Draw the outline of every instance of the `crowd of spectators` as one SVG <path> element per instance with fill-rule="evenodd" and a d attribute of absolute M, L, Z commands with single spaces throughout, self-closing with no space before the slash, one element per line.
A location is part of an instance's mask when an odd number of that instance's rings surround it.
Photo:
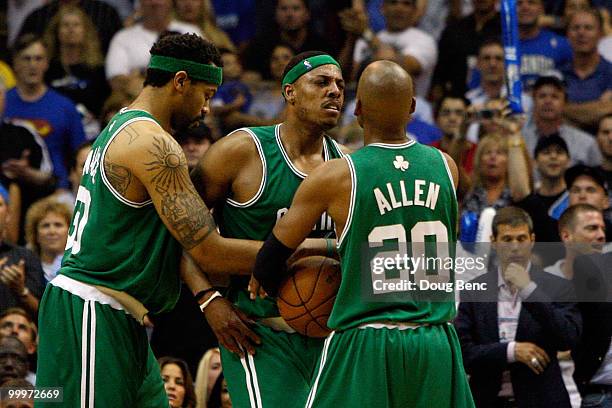
<path fill-rule="evenodd" d="M 163 34 L 194 32 L 218 45 L 224 65 L 224 80 L 211 104 L 211 113 L 197 125 L 176 136 L 192 169 L 212 143 L 239 127 L 277 124 L 284 118 L 284 101 L 280 85 L 285 64 L 297 53 L 310 50 L 328 51 L 340 62 L 347 85 L 341 125 L 329 132 L 336 140 L 356 149 L 362 145 L 361 131 L 353 113 L 356 80 L 368 62 L 385 58 L 399 63 L 414 78 L 417 107 L 407 131 L 409 137 L 447 152 L 459 167 L 460 246 L 474 252 L 475 243 L 491 242 L 498 259 L 476 279 L 498 288 L 497 297 L 484 303 L 462 298 L 456 323 L 477 406 L 579 407 L 582 399 L 590 403 L 600 394 L 612 401 L 611 302 L 582 302 L 578 292 L 588 270 L 611 288 L 612 260 L 606 253 L 612 238 L 612 30 L 610 0 L 517 0 L 523 115 L 508 118 L 499 0 L 273 0 L 6 0 L 0 6 L 0 382 L 22 387 L 35 383 L 38 304 L 46 285 L 59 270 L 81 174 L 93 140 L 114 114 L 130 103 L 141 88 L 152 44 Z M 175 312 L 157 317 L 151 338 L 172 407 L 231 407 L 214 336 L 187 290 L 183 291 Z M 576 243 L 589 243 L 605 254 L 585 258 Z M 515 242 L 534 243 L 521 253 L 510 253 L 500 245 Z M 508 264 L 524 262 L 524 268 L 506 273 Z"/>

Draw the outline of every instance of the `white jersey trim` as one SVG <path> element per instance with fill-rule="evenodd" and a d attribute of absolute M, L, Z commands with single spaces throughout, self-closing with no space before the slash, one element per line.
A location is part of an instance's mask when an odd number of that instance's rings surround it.
<path fill-rule="evenodd" d="M 404 330 L 413 330 L 421 327 L 428 326 L 428 324 L 417 324 L 408 322 L 380 323 L 372 322 L 374 323 L 366 323 L 358 326 L 357 329 L 368 329 L 366 328 L 381 329 Z"/>
<path fill-rule="evenodd" d="M 110 145 L 119 132 L 132 123 L 139 121 L 149 121 L 158 125 L 156 121 L 147 117 L 138 117 L 129 120 L 122 124 L 112 135 L 104 147 L 100 160 L 100 168 L 102 181 L 116 199 L 128 206 L 135 208 L 141 208 L 152 203 L 151 199 L 141 202 L 135 202 L 127 199 L 117 192 L 108 179 L 107 179 L 105 171 L 104 161 L 106 153 Z"/>
<path fill-rule="evenodd" d="M 332 143 L 335 147 L 338 152 L 339 152 L 340 156 L 340 159 L 348 155 L 345 153 L 344 152 L 339 144 L 332 138 L 330 138 L 330 139 Z"/>
<path fill-rule="evenodd" d="M 282 155 L 284 159 L 291 171 L 295 173 L 300 178 L 304 179 L 308 175 L 297 169 L 291 161 L 283 145 L 280 135 L 280 124 L 275 127 L 275 136 L 277 144 Z"/>
<path fill-rule="evenodd" d="M 243 203 L 227 198 L 226 203 L 234 207 L 242 208 L 246 208 L 251 206 L 258 201 L 262 194 L 265 188 L 267 179 L 267 163 L 260 140 L 258 138 L 252 130 L 247 128 L 240 128 L 227 135 L 229 136 L 234 133 L 240 131 L 244 131 L 248 133 L 253 140 L 255 144 L 262 163 L 262 177 L 260 185 L 258 190 L 254 196 L 250 199 Z"/>
<path fill-rule="evenodd" d="M 445 156 L 441 150 L 437 149 L 436 149 L 441 156 L 444 164 L 451 184 L 455 199 L 457 198 L 456 193 L 456 189 L 452 173 L 448 164 L 448 162 Z"/>
<path fill-rule="evenodd" d="M 416 141 L 412 140 L 407 141 L 407 142 L 399 144 L 379 143 L 374 143 L 366 145 L 368 146 L 381 147 L 385 148 L 398 149 L 402 149 L 416 144 Z"/>
<path fill-rule="evenodd" d="M 96 315 L 95 302 L 89 301 L 88 303 L 91 309 L 90 312 L 90 338 L 89 361 L 89 393 L 88 408 L 94 408 L 95 386 L 95 370 L 96 348 Z"/>
<path fill-rule="evenodd" d="M 293 164 L 288 155 L 282 143 L 280 135 L 280 124 L 276 125 L 275 132 L 275 136 L 277 144 L 282 155 L 285 161 L 292 172 L 302 179 L 306 178 L 309 175 L 301 171 Z M 325 137 L 323 137 L 323 149 L 324 161 L 326 162 L 330 160 L 330 156 L 329 149 L 326 142 Z"/>
<path fill-rule="evenodd" d="M 347 162 L 349 169 L 351 177 L 351 194 L 349 204 L 349 208 L 347 220 L 343 231 L 340 237 L 337 242 L 337 248 L 339 249 L 343 243 L 346 236 L 351 226 L 355 207 L 355 203 L 357 191 L 357 182 L 356 171 L 352 159 L 349 155 L 345 155 L 344 158 Z"/>
<path fill-rule="evenodd" d="M 81 374 L 80 393 L 81 391 L 80 399 L 81 401 L 80 408 L 87 408 L 87 403 L 86 399 L 87 391 L 87 365 L 88 367 L 87 358 L 88 350 L 87 348 L 89 343 L 87 342 L 88 334 L 87 328 L 88 324 L 89 314 L 89 301 L 85 301 L 83 306 L 82 327 L 82 331 L 81 342 L 82 346 L 81 353 Z"/>
<path fill-rule="evenodd" d="M 322 352 L 320 361 L 319 368 L 316 378 L 309 394 L 306 404 L 306 408 L 311 408 L 315 400 L 319 381 L 320 378 L 325 366 L 327 358 L 329 346 L 333 337 L 335 333 L 332 331 L 325 340 Z"/>

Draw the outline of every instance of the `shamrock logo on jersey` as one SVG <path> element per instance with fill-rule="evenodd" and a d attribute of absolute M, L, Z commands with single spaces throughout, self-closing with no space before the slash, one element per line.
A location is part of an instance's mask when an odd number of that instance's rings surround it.
<path fill-rule="evenodd" d="M 394 158 L 396 159 L 393 163 L 396 169 L 400 170 L 403 172 L 407 170 L 409 166 L 409 162 L 405 160 L 403 156 L 399 155 Z"/>
<path fill-rule="evenodd" d="M 308 60 L 304 60 L 303 63 L 307 68 L 308 69 L 312 69 L 312 65 L 311 64 Z"/>

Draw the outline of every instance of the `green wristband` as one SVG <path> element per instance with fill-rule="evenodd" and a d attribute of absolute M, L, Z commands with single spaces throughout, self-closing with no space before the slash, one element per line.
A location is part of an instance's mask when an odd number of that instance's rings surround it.
<path fill-rule="evenodd" d="M 332 239 L 326 238 L 326 256 L 331 258 L 332 257 L 334 256 L 333 241 Z"/>

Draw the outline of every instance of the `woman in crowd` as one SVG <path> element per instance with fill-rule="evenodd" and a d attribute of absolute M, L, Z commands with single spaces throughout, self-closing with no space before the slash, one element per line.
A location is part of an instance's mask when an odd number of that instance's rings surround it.
<path fill-rule="evenodd" d="M 175 8 L 175 13 L 177 20 L 195 25 L 200 27 L 205 38 L 214 43 L 219 48 L 227 49 L 235 53 L 236 48 L 227 34 L 221 29 L 217 27 L 214 10 L 210 0 L 174 0 Z"/>
<path fill-rule="evenodd" d="M 220 352 L 218 348 L 211 348 L 205 353 L 199 363 L 196 375 L 195 390 L 197 398 L 197 408 L 210 408 L 207 404 L 216 381 L 221 373 L 221 363 Z"/>
<path fill-rule="evenodd" d="M 187 365 L 184 360 L 172 357 L 163 357 L 158 360 L 160 366 L 161 374 L 164 385 L 170 404 L 170 408 L 195 408 L 196 404 L 196 398 L 194 390 L 193 381 Z"/>
<path fill-rule="evenodd" d="M 68 233 L 69 226 L 72 214 L 72 210 L 65 204 L 57 201 L 54 197 L 47 197 L 32 204 L 26 214 L 26 221 L 25 232 L 28 248 L 32 250 L 40 259 L 43 268 L 45 279 L 49 283 L 57 274 L 60 268 Z"/>
<path fill-rule="evenodd" d="M 208 403 L 208 408 L 232 408 L 232 404 L 226 381 L 224 377 L 223 373 L 221 373 L 214 383 Z"/>
<path fill-rule="evenodd" d="M 273 81 L 253 83 L 253 100 L 248 113 L 263 119 L 276 119 L 281 118 L 285 105 L 281 87 L 282 76 L 284 68 L 294 55 L 294 51 L 287 45 L 277 45 L 273 50 L 270 58 L 269 65 Z"/>
<path fill-rule="evenodd" d="M 104 58 L 101 51 L 99 37 L 95 27 L 91 20 L 80 7 L 69 4 L 61 7 L 47 27 L 44 35 L 44 39 L 48 49 L 50 64 L 45 79 L 49 85 L 74 101 L 75 104 L 83 106 L 86 110 L 85 114 L 95 117 L 99 114 L 103 103 L 110 92 L 104 73 Z"/>
<path fill-rule="evenodd" d="M 464 210 L 473 212 L 479 215 L 486 207 L 492 207 L 496 209 L 511 205 L 511 196 L 508 184 L 508 147 L 505 138 L 497 134 L 490 134 L 481 139 L 476 150 L 474 165 L 474 184 L 471 192 L 467 194 L 463 203 Z"/>

